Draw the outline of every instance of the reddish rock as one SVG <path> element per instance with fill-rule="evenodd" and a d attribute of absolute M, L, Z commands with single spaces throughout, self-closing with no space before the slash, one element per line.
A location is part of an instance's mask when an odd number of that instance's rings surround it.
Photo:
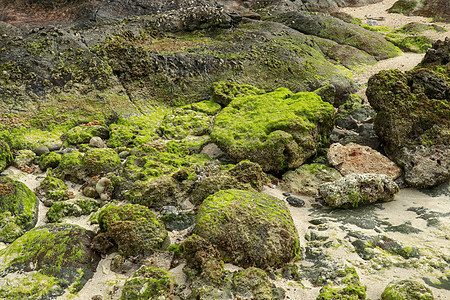
<path fill-rule="evenodd" d="M 337 168 L 343 176 L 354 173 L 357 174 L 364 174 L 368 173 L 383 174 L 387 175 L 389 178 L 394 179 L 398 178 L 401 174 L 401 169 L 393 162 L 391 160 L 375 150 L 369 147 L 359 145 L 354 143 L 350 143 L 346 145 L 335 143 L 330 146 L 327 156 L 330 163 Z"/>

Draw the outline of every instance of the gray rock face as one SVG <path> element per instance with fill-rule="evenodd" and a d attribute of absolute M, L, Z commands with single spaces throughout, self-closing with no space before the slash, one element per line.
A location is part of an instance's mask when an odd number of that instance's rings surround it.
<path fill-rule="evenodd" d="M 369 204 L 378 201 L 389 201 L 393 200 L 394 196 L 399 190 L 399 186 L 386 175 L 374 174 L 351 174 L 333 182 L 322 184 L 319 188 L 319 194 L 322 198 L 329 206 L 347 208 L 356 207 Z"/>
<path fill-rule="evenodd" d="M 399 158 L 399 162 L 405 170 L 405 179 L 407 183 L 413 186 L 423 188 L 435 186 L 437 184 L 446 182 L 450 180 L 450 145 L 437 145 L 430 147 L 419 146 L 413 149 L 403 148 L 403 151 Z"/>

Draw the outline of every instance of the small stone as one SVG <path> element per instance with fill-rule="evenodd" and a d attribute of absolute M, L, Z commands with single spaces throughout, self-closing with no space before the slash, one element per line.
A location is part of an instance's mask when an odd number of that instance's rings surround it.
<path fill-rule="evenodd" d="M 100 295 L 96 295 L 92 297 L 91 300 L 103 300 L 103 297 Z"/>
<path fill-rule="evenodd" d="M 292 196 L 288 196 L 286 199 L 287 202 L 291 205 L 295 207 L 303 207 L 305 205 L 305 201 L 301 199 Z"/>
<path fill-rule="evenodd" d="M 107 147 L 105 142 L 102 139 L 102 138 L 95 136 L 96 137 L 92 137 L 89 142 L 89 146 L 97 148 L 105 148 Z"/>
<path fill-rule="evenodd" d="M 123 151 L 119 153 L 119 157 L 122 159 L 124 159 L 128 157 L 129 155 L 130 157 L 130 152 L 128 151 Z"/>
<path fill-rule="evenodd" d="M 39 156 L 40 156 L 50 151 L 48 147 L 44 145 L 43 145 L 41 146 L 40 146 L 34 150 L 34 153 Z"/>
<path fill-rule="evenodd" d="M 90 186 L 88 186 L 83 189 L 83 195 L 90 198 L 97 198 L 99 195 L 94 187 Z"/>
<path fill-rule="evenodd" d="M 174 206 L 163 206 L 161 210 L 161 214 L 164 215 L 168 215 L 172 214 L 177 215 L 179 214 L 178 209 Z"/>
<path fill-rule="evenodd" d="M 49 151 L 56 151 L 60 149 L 61 149 L 62 145 L 61 143 L 57 143 L 52 145 L 51 145 L 48 147 Z"/>
<path fill-rule="evenodd" d="M 372 19 L 368 19 L 367 22 L 368 25 L 371 26 L 378 26 L 378 22 L 377 21 Z"/>

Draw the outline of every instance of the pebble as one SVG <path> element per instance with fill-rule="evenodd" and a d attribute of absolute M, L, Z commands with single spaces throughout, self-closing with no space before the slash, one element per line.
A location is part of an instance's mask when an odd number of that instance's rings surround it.
<path fill-rule="evenodd" d="M 303 207 L 305 205 L 305 201 L 301 199 L 292 196 L 288 196 L 286 199 L 287 202 L 291 205 L 295 207 Z"/>
<path fill-rule="evenodd" d="M 48 147 L 49 151 L 56 151 L 60 149 L 61 149 L 62 145 L 61 143 L 57 143 L 55 144 L 54 144 Z"/>
<path fill-rule="evenodd" d="M 34 153 L 39 156 L 40 156 L 50 151 L 48 147 L 44 145 L 43 145 L 41 146 L 40 146 L 34 150 Z"/>

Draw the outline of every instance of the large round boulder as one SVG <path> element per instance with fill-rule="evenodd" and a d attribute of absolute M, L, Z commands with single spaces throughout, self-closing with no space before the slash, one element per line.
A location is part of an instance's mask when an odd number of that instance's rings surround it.
<path fill-rule="evenodd" d="M 295 258 L 300 251 L 299 239 L 297 231 L 285 202 L 277 198 L 259 193 L 232 189 L 217 192 L 205 199 L 199 210 L 194 230 L 196 234 L 203 237 L 216 246 L 221 253 L 225 261 L 229 261 L 244 267 L 255 266 L 262 268 L 279 266 Z"/>
<path fill-rule="evenodd" d="M 91 249 L 91 243 L 94 233 L 75 225 L 65 224 L 48 224 L 31 230 L 16 240 L 5 249 L 0 250 L 0 299 L 55 299 L 66 292 L 77 293 L 93 275 L 101 258 Z"/>
<path fill-rule="evenodd" d="M 23 182 L 15 181 L 7 177 L 0 177 L 0 242 L 12 242 L 34 226 L 37 222 L 38 210 L 38 200 L 36 196 Z"/>
<path fill-rule="evenodd" d="M 280 88 L 272 92 L 259 95 L 241 96 L 236 98 L 216 116 L 211 133 L 211 137 L 219 147 L 237 161 L 248 159 L 259 164 L 264 171 L 281 171 L 285 169 L 298 167 L 309 157 L 315 153 L 322 140 L 328 136 L 333 128 L 335 112 L 333 106 L 323 101 L 316 93 L 303 92 L 295 94 L 285 88 Z"/>

